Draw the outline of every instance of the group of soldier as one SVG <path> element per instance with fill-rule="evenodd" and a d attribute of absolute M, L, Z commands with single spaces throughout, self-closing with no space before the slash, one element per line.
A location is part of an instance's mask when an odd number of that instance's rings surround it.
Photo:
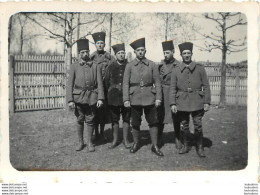
<path fill-rule="evenodd" d="M 67 99 L 70 108 L 74 110 L 76 118 L 76 126 L 78 137 L 78 142 L 77 151 L 82 151 L 86 145 L 89 152 L 94 152 L 95 148 L 92 140 L 105 139 L 104 132 L 104 125 L 109 122 L 112 123 L 113 136 L 113 140 L 109 148 L 114 149 L 119 143 L 118 137 L 119 131 L 119 121 L 121 115 L 123 122 L 123 143 L 126 149 L 130 149 L 130 153 L 135 153 L 141 148 L 140 137 L 140 129 L 143 112 L 148 123 L 152 146 L 151 151 L 158 156 L 163 156 L 161 149 L 163 142 L 163 134 L 164 124 L 173 123 L 175 135 L 175 143 L 179 154 L 183 154 L 188 153 L 190 149 L 188 139 L 190 117 L 193 119 L 194 127 L 194 136 L 196 140 L 196 150 L 199 157 L 205 157 L 203 146 L 202 117 L 209 108 L 210 102 L 210 89 L 209 84 L 205 70 L 203 66 L 192 61 L 192 56 L 193 44 L 189 42 L 181 43 L 179 47 L 182 59 L 181 63 L 174 58 L 174 48 L 173 41 L 166 41 L 162 42 L 162 46 L 164 55 L 164 60 L 158 65 L 145 57 L 146 51 L 145 42 L 145 38 L 141 38 L 134 41 L 130 44 L 134 51 L 136 57 L 132 62 L 127 62 L 125 52 L 125 47 L 124 43 L 117 44 L 112 46 L 115 54 L 115 58 L 104 50 L 105 46 L 105 32 L 97 32 L 92 35 L 96 47 L 96 51 L 90 55 L 88 39 L 81 39 L 77 41 L 78 50 L 80 57 L 78 61 L 71 65 L 67 89 Z M 128 139 L 131 121 L 133 143 L 131 146 Z M 85 122 L 86 123 L 87 143 L 85 146 L 83 136 Z"/>

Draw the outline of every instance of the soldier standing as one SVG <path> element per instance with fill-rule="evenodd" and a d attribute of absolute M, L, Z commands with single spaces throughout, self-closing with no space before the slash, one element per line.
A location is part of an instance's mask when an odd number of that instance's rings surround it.
<path fill-rule="evenodd" d="M 169 102 L 169 95 L 171 76 L 172 71 L 174 71 L 174 67 L 179 63 L 174 57 L 174 47 L 173 42 L 171 39 L 170 41 L 166 41 L 162 42 L 162 46 L 164 55 L 164 58 L 159 65 L 159 70 L 160 78 L 162 86 L 163 104 L 158 109 L 159 124 L 158 129 L 158 141 L 162 146 L 163 142 L 162 138 L 164 126 L 166 124 L 173 123 L 174 127 L 176 148 L 179 149 L 181 148 L 180 135 L 180 123 L 176 115 L 177 114 L 172 114 Z"/>
<path fill-rule="evenodd" d="M 108 103 L 111 113 L 112 117 L 113 137 L 113 141 L 111 145 L 108 147 L 111 149 L 116 147 L 118 143 L 119 124 L 120 116 L 121 115 L 122 115 L 123 125 L 123 143 L 125 147 L 125 148 L 129 149 L 131 147 L 129 144 L 128 138 L 128 134 L 130 126 L 130 108 L 128 108 L 124 107 L 123 102 L 123 94 L 122 89 L 123 85 L 123 77 L 127 61 L 125 58 L 125 47 L 124 43 L 120 43 L 122 44 L 117 44 L 112 46 L 113 49 L 116 56 L 116 61 L 113 62 L 108 68 L 105 77 L 105 87 L 107 91 L 107 99 Z"/>
<path fill-rule="evenodd" d="M 171 80 L 170 93 L 169 98 L 172 112 L 177 114 L 180 120 L 182 126 L 181 131 L 183 131 L 183 148 L 179 152 L 179 154 L 183 154 L 189 151 L 187 139 L 187 134 L 189 131 L 189 115 L 191 114 L 193 120 L 195 133 L 194 134 L 196 141 L 196 147 L 197 153 L 199 157 L 205 157 L 203 145 L 202 119 L 204 112 L 209 110 L 209 108 L 211 97 L 209 84 L 206 72 L 204 66 L 198 63 L 192 62 L 192 56 L 193 44 L 189 42 L 186 42 L 179 45 L 180 52 L 183 60 L 183 62 L 177 65 L 175 69 L 172 73 Z"/>
<path fill-rule="evenodd" d="M 107 68 L 111 62 L 112 58 L 112 56 L 104 50 L 105 46 L 105 39 L 106 35 L 105 32 L 97 32 L 92 34 L 92 36 L 94 40 L 96 48 L 95 52 L 91 54 L 90 58 L 96 63 L 100 66 L 102 77 L 104 81 L 105 74 L 107 70 Z M 106 104 L 106 91 L 104 91 L 105 95 L 105 99 L 104 104 L 102 107 L 97 110 L 96 124 L 95 131 L 95 138 L 96 140 L 100 139 L 104 141 L 106 141 L 106 137 L 104 135 L 104 128 L 106 123 L 110 123 L 110 117 Z M 100 134 L 99 131 L 99 124 L 100 126 Z"/>
<path fill-rule="evenodd" d="M 123 99 L 125 107 L 131 107 L 131 118 L 132 132 L 134 143 L 130 150 L 131 154 L 137 152 L 140 147 L 139 138 L 141 121 L 141 117 L 144 111 L 146 119 L 148 123 L 150 129 L 150 133 L 152 144 L 152 152 L 159 156 L 163 156 L 163 154 L 160 150 L 157 144 L 158 140 L 158 122 L 157 107 L 160 106 L 162 98 L 161 89 L 161 85 L 160 81 L 158 68 L 155 63 L 145 58 L 146 49 L 145 48 L 145 38 L 141 38 L 131 43 L 130 45 L 134 50 L 136 57 L 133 61 L 127 64 L 124 75 L 123 84 Z"/>
<path fill-rule="evenodd" d="M 84 129 L 84 121 L 87 125 L 87 147 L 90 152 L 94 152 L 95 149 L 92 143 L 91 136 L 92 136 L 95 124 L 95 118 L 97 109 L 103 104 L 102 100 L 104 99 L 103 84 L 100 70 L 98 66 L 90 60 L 89 55 L 89 43 L 88 39 L 82 39 L 77 41 L 77 45 L 80 56 L 80 60 L 71 65 L 70 70 L 67 89 L 67 96 L 68 104 L 69 108 L 75 110 L 75 114 L 77 118 L 76 127 L 78 135 L 79 144 L 76 151 L 81 151 L 84 147 L 83 133 Z"/>

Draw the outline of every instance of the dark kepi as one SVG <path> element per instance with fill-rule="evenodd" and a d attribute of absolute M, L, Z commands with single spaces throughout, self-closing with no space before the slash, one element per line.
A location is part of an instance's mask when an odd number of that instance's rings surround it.
<path fill-rule="evenodd" d="M 193 43 L 189 42 L 185 42 L 181 44 L 179 44 L 180 53 L 181 53 L 185 50 L 190 50 L 192 53 L 193 47 Z"/>
<path fill-rule="evenodd" d="M 77 42 L 78 53 L 79 52 L 82 50 L 89 50 L 89 40 L 87 39 L 79 39 Z"/>
<path fill-rule="evenodd" d="M 163 51 L 169 50 L 173 50 L 174 48 L 173 41 L 171 40 L 167 41 L 162 42 L 162 45 Z"/>
<path fill-rule="evenodd" d="M 113 49 L 115 54 L 120 51 L 125 51 L 125 44 L 123 43 L 119 43 L 121 44 L 116 44 L 112 46 Z"/>
<path fill-rule="evenodd" d="M 138 39 L 134 41 L 129 45 L 135 50 L 140 47 L 145 47 L 145 38 L 141 38 L 139 39 Z"/>
<path fill-rule="evenodd" d="M 105 32 L 95 32 L 97 33 L 93 33 L 92 36 L 94 40 L 95 43 L 99 41 L 103 41 L 105 44 L 105 40 L 106 34 Z"/>

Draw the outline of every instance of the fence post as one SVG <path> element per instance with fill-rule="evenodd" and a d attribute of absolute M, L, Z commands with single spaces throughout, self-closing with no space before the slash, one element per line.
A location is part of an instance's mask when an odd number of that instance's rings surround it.
<path fill-rule="evenodd" d="M 240 72 L 238 64 L 237 65 L 235 68 L 235 92 L 236 96 L 235 97 L 235 102 L 237 108 L 239 104 L 239 99 L 240 95 L 239 93 L 240 79 Z"/>
<path fill-rule="evenodd" d="M 9 113 L 11 116 L 14 112 L 15 105 L 14 104 L 14 94 L 15 96 L 14 91 L 14 56 L 10 55 L 9 56 Z"/>

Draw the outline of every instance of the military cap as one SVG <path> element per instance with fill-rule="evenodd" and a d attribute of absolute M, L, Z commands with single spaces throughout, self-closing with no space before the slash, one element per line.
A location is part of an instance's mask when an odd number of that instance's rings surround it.
<path fill-rule="evenodd" d="M 99 41 L 101 41 L 105 42 L 106 33 L 104 32 L 95 32 L 97 33 L 93 33 L 92 36 L 94 40 L 95 43 Z"/>
<path fill-rule="evenodd" d="M 78 53 L 79 52 L 82 50 L 89 50 L 89 40 L 87 39 L 79 39 L 77 42 Z"/>
<path fill-rule="evenodd" d="M 125 44 L 123 43 L 118 43 L 120 44 L 116 44 L 112 46 L 113 49 L 115 54 L 118 52 L 123 50 L 124 52 L 125 50 Z"/>
<path fill-rule="evenodd" d="M 134 41 L 129 45 L 135 50 L 140 47 L 145 47 L 145 38 L 141 38 L 139 39 L 138 39 Z"/>
<path fill-rule="evenodd" d="M 171 40 L 167 41 L 162 42 L 162 45 L 163 51 L 169 50 L 173 50 L 174 48 L 173 41 Z"/>
<path fill-rule="evenodd" d="M 179 44 L 180 53 L 181 53 L 185 50 L 190 50 L 192 53 L 193 47 L 193 43 L 189 42 L 185 42 L 181 44 Z"/>

